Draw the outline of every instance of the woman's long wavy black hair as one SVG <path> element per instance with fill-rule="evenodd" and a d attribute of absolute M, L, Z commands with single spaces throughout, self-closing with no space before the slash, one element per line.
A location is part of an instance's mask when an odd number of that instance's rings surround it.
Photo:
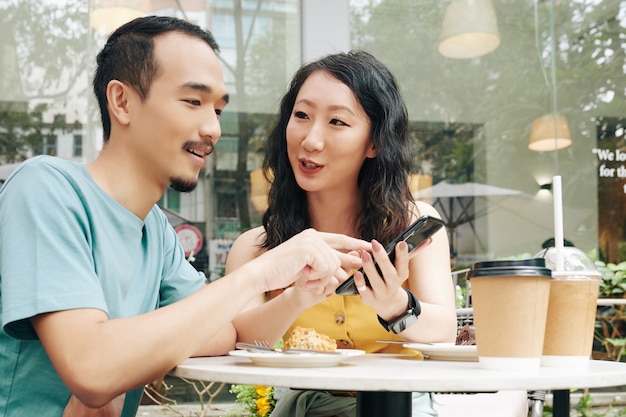
<path fill-rule="evenodd" d="M 407 226 L 410 218 L 409 206 L 412 199 L 408 184 L 408 177 L 411 166 L 411 148 L 408 133 L 408 112 L 394 76 L 384 65 L 369 53 L 361 51 L 331 54 L 301 67 L 295 75 L 286 94 L 281 101 L 278 121 L 268 136 L 262 171 L 271 183 L 269 194 L 269 206 L 263 217 L 263 223 L 266 233 L 262 248 L 273 248 L 306 228 L 310 227 L 310 218 L 307 207 L 306 193 L 297 183 L 288 158 L 286 139 L 286 130 L 298 92 L 308 77 L 316 71 L 325 71 L 349 87 L 371 121 L 370 135 L 377 153 L 376 158 L 366 159 L 361 168 L 358 179 L 360 202 L 354 225 L 361 238 L 367 240 L 376 239 L 386 245 Z"/>

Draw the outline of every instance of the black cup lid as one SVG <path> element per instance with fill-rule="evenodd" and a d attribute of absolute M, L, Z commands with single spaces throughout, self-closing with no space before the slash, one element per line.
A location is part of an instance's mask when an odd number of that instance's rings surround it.
<path fill-rule="evenodd" d="M 541 258 L 530 258 L 532 259 L 512 260 L 486 261 L 474 263 L 471 270 L 468 271 L 467 278 L 496 276 L 500 277 L 505 276 L 542 276 L 551 277 L 552 273 L 550 269 L 545 267 L 545 259 Z"/>
<path fill-rule="evenodd" d="M 545 258 L 541 257 L 536 257 L 538 258 L 533 258 L 513 260 L 503 260 L 485 261 L 477 262 L 473 264 L 472 269 L 491 268 L 511 267 L 522 266 L 545 267 Z"/>

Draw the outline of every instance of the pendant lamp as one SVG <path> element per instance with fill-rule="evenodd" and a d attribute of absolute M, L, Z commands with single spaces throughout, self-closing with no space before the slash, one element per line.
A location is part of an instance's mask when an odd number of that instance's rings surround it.
<path fill-rule="evenodd" d="M 572 144 L 570 132 L 566 118 L 562 115 L 547 114 L 534 120 L 531 129 L 528 149 L 535 151 L 552 151 L 566 148 Z"/>
<path fill-rule="evenodd" d="M 479 57 L 495 50 L 500 45 L 500 40 L 495 11 L 491 0 L 456 0 L 447 7 L 444 16 L 438 49 L 440 54 L 449 58 L 466 59 Z"/>
<path fill-rule="evenodd" d="M 150 0 L 94 0 L 92 3 L 92 11 L 90 17 L 90 21 L 91 27 L 95 30 L 100 31 L 109 35 L 122 25 L 136 18 L 146 16 L 150 9 Z"/>
<path fill-rule="evenodd" d="M 250 172 L 250 185 L 251 183 L 250 197 L 252 204 L 259 214 L 263 214 L 268 208 L 268 198 L 270 183 L 266 179 L 261 169 L 257 169 Z"/>

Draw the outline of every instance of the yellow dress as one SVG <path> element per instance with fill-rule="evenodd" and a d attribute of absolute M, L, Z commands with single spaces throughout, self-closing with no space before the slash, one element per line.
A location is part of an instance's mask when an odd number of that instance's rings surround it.
<path fill-rule="evenodd" d="M 369 306 L 363 303 L 360 296 L 347 296 L 334 295 L 311 307 L 301 314 L 283 336 L 286 341 L 295 326 L 311 328 L 336 340 L 339 349 L 359 349 L 371 353 L 403 353 L 414 355 L 407 359 L 420 360 L 424 357 L 417 351 L 403 348 L 401 344 L 375 342 L 379 340 L 402 340 L 398 335 L 386 331 L 379 323 L 376 312 Z M 347 397 L 345 393 L 305 390 L 288 390 L 277 388 L 282 395 L 270 417 L 305 417 L 310 414 L 352 417 L 356 415 L 356 398 Z M 432 417 L 438 415 L 432 405 L 432 397 L 430 393 L 412 393 L 412 417 Z M 323 414 L 332 409 L 331 414 Z"/>
<path fill-rule="evenodd" d="M 415 353 L 415 351 L 403 348 L 402 344 L 378 343 L 377 340 L 402 340 L 398 335 L 386 331 L 379 323 L 376 312 L 369 306 L 361 301 L 361 296 L 343 296 L 335 294 L 323 301 L 311 307 L 300 315 L 288 330 L 284 336 L 285 341 L 295 326 L 311 328 L 336 340 L 338 349 L 359 349 L 371 353 Z"/>

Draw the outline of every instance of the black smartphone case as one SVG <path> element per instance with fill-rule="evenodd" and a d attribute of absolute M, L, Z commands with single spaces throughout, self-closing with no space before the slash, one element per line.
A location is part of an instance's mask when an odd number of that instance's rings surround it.
<path fill-rule="evenodd" d="M 409 254 L 446 224 L 440 219 L 426 215 L 424 215 L 419 218 L 386 246 L 386 251 L 392 263 L 395 259 L 395 247 L 401 241 L 406 241 L 408 245 Z M 359 294 L 354 283 L 354 276 L 351 276 L 335 290 L 336 294 L 341 295 L 357 295 Z M 369 280 L 364 273 L 367 285 L 369 286 Z M 379 273 L 381 272 L 376 263 L 374 263 Z M 361 267 L 360 272 L 365 273 Z"/>

